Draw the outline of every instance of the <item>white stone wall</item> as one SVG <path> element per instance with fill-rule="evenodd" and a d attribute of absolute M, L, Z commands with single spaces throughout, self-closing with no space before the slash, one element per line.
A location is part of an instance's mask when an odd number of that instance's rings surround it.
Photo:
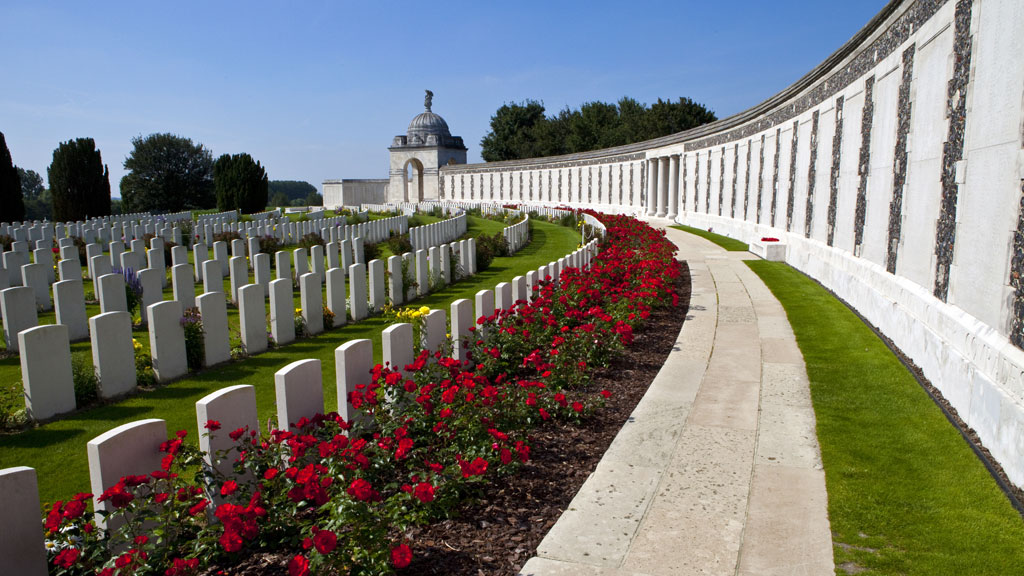
<path fill-rule="evenodd" d="M 1016 289 L 1014 276 L 1024 274 L 1024 241 L 1015 265 L 1015 235 L 1023 234 L 1024 156 L 1024 4 L 1016 0 L 951 0 L 923 3 L 907 0 L 885 6 L 882 18 L 869 24 L 850 42 L 793 86 L 750 110 L 706 126 L 653 141 L 584 154 L 510 162 L 442 167 L 438 180 L 442 199 L 588 207 L 607 212 L 653 215 L 663 203 L 669 214 L 676 204 L 680 222 L 749 241 L 772 235 L 789 243 L 788 262 L 823 283 L 875 324 L 919 365 L 979 436 L 1018 486 L 1024 485 L 1024 351 L 1010 340 L 1024 325 L 1024 288 Z M 947 247 L 952 247 L 947 290 L 939 255 Z M 942 232 L 944 202 L 953 233 Z M 677 198 L 657 198 L 668 190 L 678 190 Z M 662 186 L 671 173 L 679 179 Z M 679 161 L 678 172 L 665 168 Z"/>
<path fill-rule="evenodd" d="M 359 206 L 363 204 L 370 204 L 385 203 L 388 196 L 389 181 L 385 179 L 345 179 L 341 180 L 328 180 L 323 182 L 323 189 L 324 207 L 331 208 L 346 206 Z"/>

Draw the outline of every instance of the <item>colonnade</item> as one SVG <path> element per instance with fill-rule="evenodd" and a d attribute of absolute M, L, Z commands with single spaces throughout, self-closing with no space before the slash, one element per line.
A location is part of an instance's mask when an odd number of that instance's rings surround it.
<path fill-rule="evenodd" d="M 647 159 L 647 193 L 646 212 L 647 216 L 673 219 L 678 215 L 679 207 L 680 154 L 672 154 L 664 156 L 656 157 Z"/>

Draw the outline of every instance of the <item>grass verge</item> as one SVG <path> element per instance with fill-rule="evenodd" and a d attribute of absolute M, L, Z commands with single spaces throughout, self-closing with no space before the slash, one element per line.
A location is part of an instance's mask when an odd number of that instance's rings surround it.
<path fill-rule="evenodd" d="M 681 230 L 704 238 L 718 245 L 728 251 L 748 251 L 749 247 L 747 244 L 735 239 L 697 228 L 683 225 L 672 225 L 671 228 Z"/>
<path fill-rule="evenodd" d="M 761 261 L 746 261 L 784 306 L 806 363 L 828 491 L 828 508 L 838 574 L 947 574 L 1000 575 L 1019 572 L 1024 564 L 1024 522 L 979 460 L 909 372 L 879 338 L 854 313 L 815 282 L 786 264 Z"/>
<path fill-rule="evenodd" d="M 0 467 L 29 466 L 37 469 L 41 501 L 46 502 L 89 490 L 86 443 L 96 436 L 123 423 L 146 418 L 166 419 L 169 432 L 181 429 L 189 430 L 189 439 L 194 442 L 198 436 L 194 403 L 217 389 L 236 384 L 253 384 L 256 389 L 258 411 L 261 423 L 276 417 L 273 373 L 294 361 L 309 358 L 321 359 L 326 410 L 337 409 L 334 354 L 335 347 L 351 339 L 367 338 L 373 340 L 375 360 L 381 360 L 380 332 L 391 323 L 391 319 L 375 316 L 262 354 L 202 371 L 170 384 L 117 402 L 76 412 L 62 419 L 16 434 L 0 436 Z M 450 303 L 461 298 L 472 299 L 478 290 L 491 289 L 497 284 L 557 259 L 577 248 L 579 236 L 575 230 L 544 222 L 534 222 L 532 242 L 513 257 L 495 258 L 488 269 L 438 292 L 414 301 L 415 305 L 450 311 Z M 476 227 L 482 230 L 501 224 L 482 220 L 474 226 L 471 219 L 470 233 Z"/>

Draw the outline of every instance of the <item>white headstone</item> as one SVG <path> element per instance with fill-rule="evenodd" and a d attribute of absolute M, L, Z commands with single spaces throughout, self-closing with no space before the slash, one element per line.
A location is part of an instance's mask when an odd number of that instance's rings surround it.
<path fill-rule="evenodd" d="M 349 275 L 350 299 L 349 304 L 353 321 L 359 321 L 368 316 L 367 285 L 366 266 L 358 263 L 349 267 Z"/>
<path fill-rule="evenodd" d="M 40 504 L 36 473 L 34 469 L 27 467 L 13 467 L 0 470 L 0 507 L 3 511 L 4 521 L 0 523 L 0 558 L 3 558 L 4 570 L 13 575 L 36 576 L 46 576 L 48 572 L 46 548 L 42 545 L 44 538 L 43 526 L 40 520 Z"/>
<path fill-rule="evenodd" d="M 110 501 L 99 502 L 98 498 L 108 488 L 113 487 L 123 476 L 145 474 L 160 469 L 163 453 L 159 450 L 160 444 L 167 440 L 166 424 L 164 420 L 156 419 L 148 419 L 128 423 L 117 427 L 89 441 L 87 445 L 91 490 L 94 495 L 93 504 L 96 513 L 95 522 L 100 527 L 105 529 L 108 525 L 100 511 L 113 511 Z M 123 523 L 116 519 L 109 524 L 109 529 L 115 529 Z"/>
<path fill-rule="evenodd" d="M 384 262 L 378 259 L 370 260 L 368 265 L 369 277 L 369 295 L 370 309 L 375 312 L 382 310 L 386 302 L 385 283 L 385 277 Z"/>
<path fill-rule="evenodd" d="M 389 326 L 381 332 L 382 344 L 382 362 L 393 369 L 401 371 L 405 374 L 405 366 L 412 363 L 414 359 L 413 337 L 414 333 L 412 324 L 404 323 L 397 323 Z"/>
<path fill-rule="evenodd" d="M 426 250 L 421 249 L 416 251 L 415 256 L 415 270 L 417 286 L 417 292 L 418 296 L 424 296 L 430 292 L 429 282 L 428 255 Z"/>
<path fill-rule="evenodd" d="M 295 340 L 295 323 L 291 279 L 280 278 L 270 282 L 269 286 L 270 292 L 270 313 L 271 335 L 277 345 L 285 345 Z"/>
<path fill-rule="evenodd" d="M 158 381 L 165 382 L 186 374 L 188 370 L 184 330 L 181 324 L 183 313 L 182 305 L 176 301 L 163 301 L 152 305 L 147 309 L 149 329 L 150 348 L 154 373 Z"/>
<path fill-rule="evenodd" d="M 401 259 L 399 256 L 392 256 L 387 259 L 388 275 L 388 294 L 391 300 L 392 306 L 400 306 L 404 301 L 404 296 Z"/>
<path fill-rule="evenodd" d="M 370 371 L 373 365 L 373 350 L 372 341 L 367 339 L 356 339 L 347 342 L 336 348 L 335 352 L 338 412 L 346 422 L 352 422 L 356 417 L 356 412 L 349 400 L 349 393 L 355 391 L 358 384 L 370 384 L 371 380 Z M 352 266 L 361 266 L 359 263 Z"/>
<path fill-rule="evenodd" d="M 467 299 L 458 299 L 451 303 L 451 337 L 453 345 L 452 357 L 464 362 L 467 358 L 468 347 L 464 341 L 470 337 L 471 333 L 469 328 L 476 325 L 473 307 L 473 302 Z"/>
<path fill-rule="evenodd" d="M 284 251 L 276 251 L 274 257 L 275 261 L 276 279 L 287 279 L 291 284 L 292 280 L 291 265 L 290 255 Z"/>
<path fill-rule="evenodd" d="M 195 306 L 195 289 L 192 268 L 187 264 L 180 264 L 172 267 L 171 271 L 172 279 L 173 294 L 174 300 L 180 302 L 184 310 Z"/>
<path fill-rule="evenodd" d="M 446 312 L 443 310 L 431 310 L 426 316 L 421 329 L 420 340 L 422 348 L 428 350 L 431 354 L 440 349 L 447 338 L 446 332 L 447 328 L 447 323 Z"/>
<path fill-rule="evenodd" d="M 278 417 L 278 428 L 282 430 L 295 430 L 294 425 L 302 418 L 311 418 L 324 410 L 322 372 L 320 360 L 307 359 L 293 362 L 275 373 L 275 383 Z"/>
<path fill-rule="evenodd" d="M 56 323 L 67 326 L 70 340 L 75 342 L 89 337 L 88 319 L 85 305 L 83 280 L 65 280 L 54 284 L 53 289 L 56 314 Z"/>
<path fill-rule="evenodd" d="M 199 296 L 196 300 L 202 321 L 204 336 L 204 366 L 212 366 L 230 360 L 230 347 L 226 299 L 222 292 L 211 292 Z"/>
<path fill-rule="evenodd" d="M 271 271 L 270 254 L 258 253 L 252 258 L 254 273 L 254 282 L 261 285 L 267 290 L 272 279 Z"/>
<path fill-rule="evenodd" d="M 19 332 L 17 337 L 20 353 L 21 370 L 26 409 L 30 416 L 37 420 L 43 420 L 58 414 L 74 410 L 76 406 L 70 349 L 67 327 L 58 324 L 33 327 Z"/>
<path fill-rule="evenodd" d="M 100 304 L 101 312 L 128 311 L 124 277 L 120 274 L 110 273 L 99 277 L 97 281 L 99 288 L 98 298 Z"/>
<path fill-rule="evenodd" d="M 247 354 L 252 355 L 264 352 L 268 346 L 268 341 L 266 329 L 266 311 L 263 287 L 257 284 L 251 284 L 240 288 L 239 293 L 239 312 L 241 339 L 243 348 Z"/>
<path fill-rule="evenodd" d="M 249 283 L 247 262 L 244 256 L 234 256 L 229 260 L 230 280 L 230 288 L 232 301 L 238 302 L 238 289 Z"/>
<path fill-rule="evenodd" d="M 200 450 L 204 453 L 204 460 L 226 478 L 234 478 L 233 465 L 240 453 L 236 448 L 251 437 L 247 434 L 237 442 L 230 438 L 230 432 L 248 427 L 249 431 L 260 432 L 254 386 L 241 384 L 219 389 L 196 402 L 197 425 L 200 432 L 199 441 Z M 220 430 L 209 432 L 206 427 L 209 421 L 217 421 L 220 425 Z M 223 294 L 220 301 L 224 301 Z"/>
<path fill-rule="evenodd" d="M 144 324 L 147 319 L 145 312 L 149 305 L 162 301 L 163 297 L 162 284 L 162 280 L 165 276 L 164 271 L 147 268 L 138 272 L 138 279 L 142 289 L 140 308 L 140 315 Z"/>
<path fill-rule="evenodd" d="M 307 332 L 312 336 L 323 332 L 323 300 L 319 275 L 311 272 L 302 275 L 299 280 L 300 286 L 300 299 L 303 318 L 305 322 Z"/>
<path fill-rule="evenodd" d="M 220 266 L 220 277 L 222 278 L 228 274 L 229 255 L 229 251 L 228 243 L 224 241 L 217 241 L 213 243 L 213 258 Z M 204 268 L 204 274 L 207 272 Z"/>
<path fill-rule="evenodd" d="M 50 295 L 49 282 L 47 276 L 47 269 L 53 267 L 48 267 L 43 264 L 28 264 L 21 267 L 23 286 L 31 288 L 35 299 L 35 305 L 42 310 L 51 310 L 52 306 Z"/>
<path fill-rule="evenodd" d="M 347 323 L 347 304 L 346 300 L 347 294 L 346 286 L 345 271 L 340 268 L 331 268 L 326 271 L 326 290 L 327 306 L 334 315 L 334 327 L 338 327 Z"/>
<path fill-rule="evenodd" d="M 132 333 L 132 320 L 128 312 L 109 312 L 90 317 L 92 353 L 93 365 L 99 380 L 99 395 L 104 398 L 111 398 L 131 392 L 136 388 L 136 374 Z"/>

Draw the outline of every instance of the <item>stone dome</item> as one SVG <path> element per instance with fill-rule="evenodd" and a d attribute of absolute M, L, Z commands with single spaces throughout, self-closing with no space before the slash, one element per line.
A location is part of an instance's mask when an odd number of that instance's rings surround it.
<path fill-rule="evenodd" d="M 438 140 L 451 137 L 448 125 L 442 117 L 428 110 L 414 117 L 407 129 L 407 135 L 410 141 L 419 140 L 426 141 L 428 135 L 434 135 L 438 136 Z"/>

